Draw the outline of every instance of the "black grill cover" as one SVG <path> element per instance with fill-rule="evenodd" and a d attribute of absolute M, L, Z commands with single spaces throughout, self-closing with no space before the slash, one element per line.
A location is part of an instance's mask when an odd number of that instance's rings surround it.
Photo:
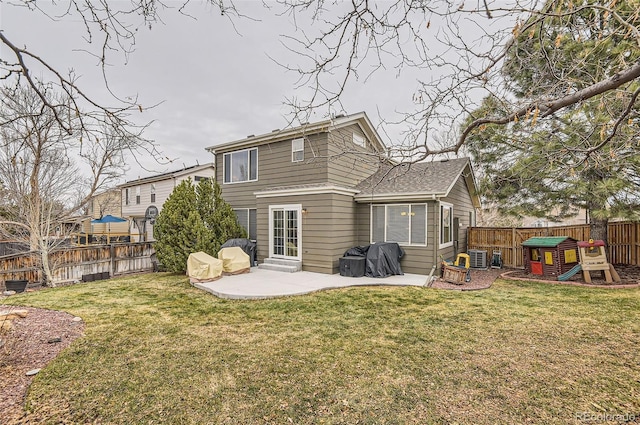
<path fill-rule="evenodd" d="M 249 257 L 251 266 L 257 265 L 257 250 L 256 243 L 248 239 L 240 238 L 235 239 L 230 239 L 225 242 L 220 248 L 235 247 L 240 247 Z"/>
<path fill-rule="evenodd" d="M 339 259 L 340 273 L 341 276 L 352 277 L 361 277 L 365 275 L 366 258 L 361 256 L 346 256 Z"/>
<path fill-rule="evenodd" d="M 359 246 L 351 248 L 344 253 L 343 257 L 366 257 L 369 247 L 368 245 L 366 246 Z"/>
<path fill-rule="evenodd" d="M 399 260 L 404 256 L 404 250 L 396 243 L 376 243 L 370 245 L 367 251 L 366 260 L 366 270 L 365 275 L 369 277 L 386 277 L 392 275 L 403 275 Z"/>
<path fill-rule="evenodd" d="M 384 243 L 380 242 L 366 246 L 360 246 L 351 248 L 344 253 L 344 257 L 366 257 L 365 275 L 368 277 L 386 277 L 392 275 L 403 275 L 399 260 L 404 256 L 404 250 L 396 243 Z"/>

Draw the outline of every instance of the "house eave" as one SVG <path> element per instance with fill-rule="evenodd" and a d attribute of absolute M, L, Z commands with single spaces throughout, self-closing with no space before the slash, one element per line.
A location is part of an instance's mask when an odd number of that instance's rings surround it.
<path fill-rule="evenodd" d="M 423 192 L 419 193 L 396 193 L 374 194 L 369 194 L 361 193 L 355 196 L 355 201 L 359 203 L 382 202 L 412 201 L 436 201 L 445 196 L 445 193 L 428 193 Z"/>
<path fill-rule="evenodd" d="M 257 198 L 266 198 L 288 196 L 315 195 L 324 194 L 335 194 L 349 196 L 354 196 L 360 192 L 358 190 L 354 189 L 331 185 L 326 186 L 297 188 L 286 188 L 271 190 L 266 190 L 254 192 L 254 196 Z"/>
<path fill-rule="evenodd" d="M 475 208 L 480 208 L 481 206 L 480 198 L 477 194 L 478 192 L 478 188 L 474 173 L 470 161 L 467 161 L 466 165 L 462 168 L 456 179 L 453 179 L 449 187 L 446 191 L 444 196 L 449 196 L 455 185 L 461 176 L 463 177 L 471 198 L 472 203 Z"/>
<path fill-rule="evenodd" d="M 191 174 L 208 168 L 215 169 L 215 165 L 211 163 L 201 165 L 171 172 L 164 173 L 152 176 L 145 177 L 130 181 L 121 184 L 116 188 L 124 188 L 136 186 L 143 184 L 156 182 L 160 181 L 169 180 L 180 177 L 184 175 Z"/>
<path fill-rule="evenodd" d="M 302 136 L 308 135 L 325 133 L 356 123 L 368 137 L 378 151 L 385 154 L 387 148 L 364 111 L 356 114 L 321 121 L 313 123 L 309 123 L 293 128 L 281 130 L 276 130 L 272 132 L 220 144 L 204 148 L 214 155 L 221 152 L 227 152 L 231 150 L 237 150 L 291 139 Z"/>

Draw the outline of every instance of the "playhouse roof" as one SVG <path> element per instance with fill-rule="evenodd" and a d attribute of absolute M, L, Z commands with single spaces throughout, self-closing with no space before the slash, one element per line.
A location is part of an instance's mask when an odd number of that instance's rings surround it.
<path fill-rule="evenodd" d="M 553 237 L 533 237 L 522 243 L 523 246 L 532 247 L 555 247 L 569 239 L 574 240 L 574 239 L 569 237 L 563 236 L 555 236 Z"/>

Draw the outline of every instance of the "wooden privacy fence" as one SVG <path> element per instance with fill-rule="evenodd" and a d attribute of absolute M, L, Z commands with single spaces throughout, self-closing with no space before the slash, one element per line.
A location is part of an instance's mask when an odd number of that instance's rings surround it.
<path fill-rule="evenodd" d="M 532 237 L 539 236 L 567 236 L 580 241 L 589 240 L 590 234 L 589 225 L 580 225 L 537 228 L 502 228 L 472 227 L 468 229 L 468 249 L 483 250 L 487 251 L 489 262 L 494 251 L 500 251 L 505 266 L 517 268 L 524 268 L 522 243 Z M 615 222 L 608 225 L 608 261 L 613 264 L 619 264 L 640 265 L 640 222 Z"/>
<path fill-rule="evenodd" d="M 155 251 L 151 242 L 142 242 L 139 243 L 118 244 L 67 248 L 53 252 L 50 256 L 50 263 L 52 267 L 55 283 L 77 281 L 82 280 L 84 275 L 91 275 L 99 273 L 108 273 L 111 277 L 129 273 L 153 270 L 152 256 Z M 0 288 L 4 290 L 6 280 L 27 280 L 33 283 L 42 281 L 39 257 L 33 253 L 23 253 L 0 257 Z"/>

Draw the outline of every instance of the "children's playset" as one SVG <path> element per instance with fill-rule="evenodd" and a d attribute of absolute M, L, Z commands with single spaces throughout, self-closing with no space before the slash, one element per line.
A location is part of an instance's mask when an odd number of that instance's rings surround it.
<path fill-rule="evenodd" d="M 613 266 L 607 261 L 604 241 L 600 240 L 578 241 L 572 238 L 563 236 L 556 236 L 552 237 L 533 237 L 522 243 L 525 270 L 531 274 L 555 278 L 561 281 L 565 281 L 582 271 L 585 282 L 592 283 L 590 272 L 595 271 L 601 271 L 607 283 L 613 283 L 613 281 L 621 281 Z"/>

